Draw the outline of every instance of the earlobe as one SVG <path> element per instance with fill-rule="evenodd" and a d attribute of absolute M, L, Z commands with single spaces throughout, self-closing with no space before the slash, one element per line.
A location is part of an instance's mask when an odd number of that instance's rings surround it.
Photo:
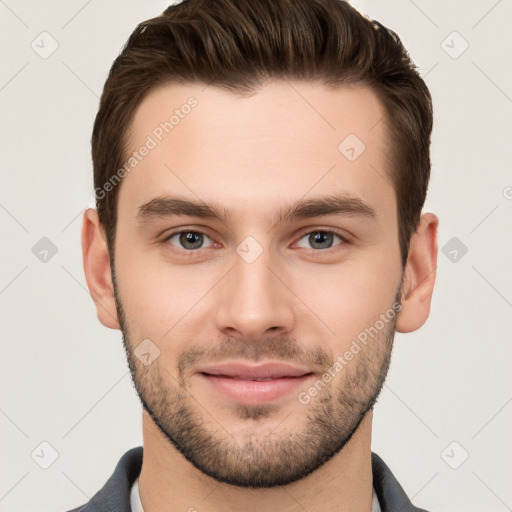
<path fill-rule="evenodd" d="M 438 219 L 433 213 L 426 213 L 421 216 L 416 232 L 412 235 L 402 291 L 402 308 L 397 319 L 396 330 L 403 333 L 415 331 L 425 323 L 430 313 L 430 306 L 435 282 L 437 262 L 437 235 Z"/>
<path fill-rule="evenodd" d="M 120 329 L 113 289 L 110 260 L 107 243 L 104 235 L 104 231 L 99 221 L 97 210 L 89 208 L 84 213 L 82 231 L 82 249 L 84 270 L 88 287 L 92 298 L 96 306 L 97 314 L 99 321 L 107 327 L 114 329 Z"/>

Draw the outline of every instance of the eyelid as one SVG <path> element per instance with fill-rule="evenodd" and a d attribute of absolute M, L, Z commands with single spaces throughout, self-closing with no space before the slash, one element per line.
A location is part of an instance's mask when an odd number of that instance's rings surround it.
<path fill-rule="evenodd" d="M 161 233 L 161 237 L 165 240 L 171 237 L 184 232 L 192 232 L 204 235 L 211 239 L 213 237 L 208 234 L 208 229 L 204 227 L 197 227 L 184 225 L 179 227 L 171 228 L 166 230 Z"/>

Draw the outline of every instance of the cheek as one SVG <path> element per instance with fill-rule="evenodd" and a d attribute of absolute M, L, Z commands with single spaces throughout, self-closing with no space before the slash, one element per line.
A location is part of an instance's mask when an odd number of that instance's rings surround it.
<path fill-rule="evenodd" d="M 217 280 L 216 273 L 211 271 L 207 266 L 195 265 L 174 266 L 150 255 L 145 258 L 134 250 L 129 256 L 116 258 L 116 272 L 120 295 L 128 322 L 132 331 L 143 336 L 160 340 L 164 337 L 171 337 L 190 327 L 191 320 L 197 317 L 197 312 L 202 311 L 200 306 L 207 298 L 208 291 L 212 288 Z"/>
<path fill-rule="evenodd" d="M 312 334 L 324 333 L 326 340 L 330 339 L 338 351 L 342 351 L 356 336 L 366 328 L 373 325 L 379 317 L 391 308 L 394 302 L 400 278 L 400 269 L 393 270 L 393 266 L 388 264 L 381 259 L 381 263 L 367 260 L 362 264 L 342 264 L 338 267 L 318 266 L 314 272 L 303 272 L 294 279 L 293 289 L 306 306 L 300 308 L 304 311 L 304 316 L 300 315 L 298 321 L 307 322 L 312 328 Z"/>

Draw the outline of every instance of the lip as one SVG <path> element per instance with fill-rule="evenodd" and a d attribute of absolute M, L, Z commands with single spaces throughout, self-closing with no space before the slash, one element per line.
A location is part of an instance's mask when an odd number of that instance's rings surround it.
<path fill-rule="evenodd" d="M 247 404 L 258 404 L 272 401 L 289 393 L 300 385 L 304 385 L 307 381 L 314 377 L 314 373 L 307 369 L 297 367 L 283 363 L 268 363 L 251 366 L 232 362 L 197 369 L 197 376 L 207 385 L 215 391 L 233 400 Z"/>

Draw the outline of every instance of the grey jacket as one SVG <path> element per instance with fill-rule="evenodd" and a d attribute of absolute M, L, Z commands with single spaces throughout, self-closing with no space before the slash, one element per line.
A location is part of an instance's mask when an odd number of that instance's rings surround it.
<path fill-rule="evenodd" d="M 142 467 L 143 447 L 139 446 L 126 452 L 119 461 L 112 475 L 103 487 L 91 499 L 88 503 L 69 512 L 131 512 L 130 499 L 131 486 L 139 474 Z M 423 509 L 415 508 L 390 470 L 379 456 L 372 452 L 373 485 L 375 489 L 383 512 L 427 512 Z"/>

